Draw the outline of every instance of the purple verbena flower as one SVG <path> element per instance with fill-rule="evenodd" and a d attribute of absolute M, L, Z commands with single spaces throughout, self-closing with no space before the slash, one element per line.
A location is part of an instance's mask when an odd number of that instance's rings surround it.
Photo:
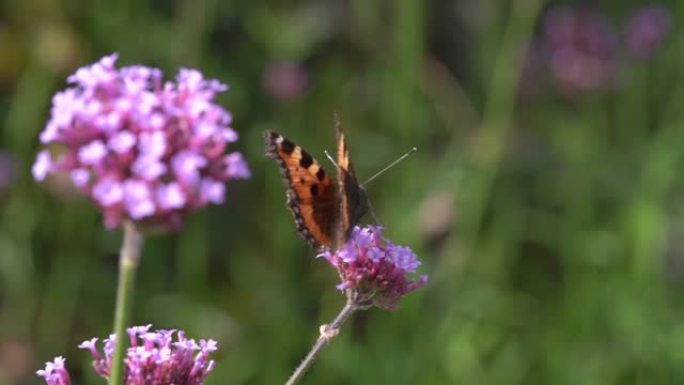
<path fill-rule="evenodd" d="M 555 84 L 563 91 L 567 93 L 610 88 L 615 84 L 616 70 L 617 35 L 610 23 L 602 15 L 586 10 L 577 10 L 564 6 L 559 6 L 548 12 L 543 20 L 542 39 L 542 48 L 545 54 L 551 76 Z"/>
<path fill-rule="evenodd" d="M 195 340 L 186 338 L 182 331 L 166 330 L 150 331 L 151 325 L 128 328 L 127 332 L 130 339 L 130 346 L 127 351 L 125 359 L 125 372 L 124 381 L 125 385 L 202 385 L 207 376 L 214 368 L 215 362 L 209 359 L 209 355 L 217 349 L 217 343 L 213 340 Z M 108 378 L 112 365 L 111 361 L 114 353 L 114 334 L 103 342 L 103 353 L 97 350 L 97 338 L 85 341 L 78 347 L 89 350 L 94 359 L 93 366 L 100 376 Z M 47 362 L 44 370 L 40 370 L 36 373 L 45 379 L 47 385 L 70 385 L 70 378 L 64 366 L 65 359 L 58 357 L 52 362 Z"/>
<path fill-rule="evenodd" d="M 427 275 L 422 275 L 416 279 L 410 279 L 408 275 L 414 273 L 421 263 L 410 248 L 393 244 L 382 237 L 382 228 L 377 226 L 368 226 L 361 228 L 357 226 L 353 230 L 348 242 L 335 252 L 326 251 L 319 255 L 325 258 L 331 265 L 337 269 L 342 282 L 338 285 L 338 289 L 345 291 L 350 299 L 360 305 L 374 305 L 388 310 L 396 309 L 398 299 L 410 292 L 424 285 L 427 281 Z"/>
<path fill-rule="evenodd" d="M 103 212 L 105 225 L 110 228 L 118 227 L 124 219 L 170 228 L 180 228 L 186 214 L 211 203 L 224 202 L 225 184 L 228 180 L 250 178 L 250 170 L 241 154 L 227 151 L 229 144 L 237 141 L 238 133 L 231 128 L 232 114 L 212 101 L 216 95 L 228 88 L 215 80 L 208 80 L 196 69 L 180 69 L 175 81 L 163 81 L 161 70 L 142 66 L 114 67 L 118 55 L 112 54 L 91 65 L 79 69 L 67 79 L 71 86 L 53 97 L 51 117 L 39 139 L 45 145 L 57 144 L 65 149 L 55 159 L 47 149 L 39 153 L 32 169 L 35 180 L 42 181 L 50 173 L 67 172 L 75 186 L 90 198 Z"/>
<path fill-rule="evenodd" d="M 46 362 L 45 368 L 37 371 L 36 374 L 41 377 L 43 377 L 47 385 L 70 385 L 71 383 L 70 377 L 65 367 L 65 360 L 62 356 L 58 356 L 52 361 Z"/>
<path fill-rule="evenodd" d="M 670 32 L 671 26 L 671 15 L 668 9 L 663 6 L 653 5 L 641 7 L 634 12 L 625 25 L 624 30 L 626 45 L 630 52 L 634 55 L 640 58 L 649 58 L 659 49 L 663 39 Z"/>
<path fill-rule="evenodd" d="M 309 80 L 309 76 L 307 71 L 301 64 L 294 62 L 276 62 L 271 64 L 265 69 L 262 80 L 262 86 L 266 92 L 279 101 L 291 101 L 300 98 L 305 92 L 308 86 Z"/>
<path fill-rule="evenodd" d="M 195 340 L 186 338 L 182 331 L 166 330 L 150 331 L 152 325 L 131 327 L 127 331 L 130 341 L 130 346 L 127 351 L 125 359 L 125 385 L 202 385 L 207 376 L 214 368 L 215 362 L 209 359 L 209 355 L 217 349 L 217 343 L 213 340 Z M 115 336 L 111 335 L 103 343 L 102 354 L 97 348 L 97 338 L 84 341 L 78 346 L 90 352 L 94 360 L 93 365 L 98 374 L 104 378 L 108 378 L 112 365 L 111 361 L 114 353 Z M 37 374 L 45 379 L 47 385 L 71 385 L 70 377 L 64 365 L 65 359 L 61 357 L 57 357 L 51 362 L 46 363 L 45 369 L 37 371 Z"/>

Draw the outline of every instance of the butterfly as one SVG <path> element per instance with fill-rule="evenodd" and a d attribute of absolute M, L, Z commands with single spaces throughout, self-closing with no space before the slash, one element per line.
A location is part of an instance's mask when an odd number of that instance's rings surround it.
<path fill-rule="evenodd" d="M 266 152 L 266 156 L 273 159 L 278 163 L 286 189 L 287 205 L 294 217 L 296 228 L 300 235 L 316 250 L 338 248 L 348 239 L 352 229 L 369 210 L 369 203 L 366 195 L 356 178 L 340 122 L 336 118 L 337 148 L 337 175 L 334 181 L 316 159 L 298 145 L 274 131 L 268 130 L 264 132 Z"/>

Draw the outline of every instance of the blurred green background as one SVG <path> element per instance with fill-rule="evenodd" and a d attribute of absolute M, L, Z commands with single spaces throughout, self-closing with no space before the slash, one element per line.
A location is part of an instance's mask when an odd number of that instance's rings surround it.
<path fill-rule="evenodd" d="M 195 67 L 232 87 L 219 101 L 233 113 L 241 139 L 234 148 L 244 152 L 254 177 L 229 183 L 227 203 L 193 215 L 182 233 L 151 238 L 146 245 L 136 288 L 135 323 L 183 329 L 191 336 L 219 340 L 218 365 L 207 384 L 282 384 L 317 336 L 319 324 L 329 322 L 344 303 L 334 270 L 313 254 L 295 232 L 275 163 L 263 156 L 262 130 L 275 128 L 324 161 L 323 150 L 334 150 L 333 110 L 340 111 L 361 181 L 415 145 L 419 151 L 367 187 L 369 196 L 390 240 L 412 247 L 424 263 L 419 271 L 430 274 L 430 283 L 402 300 L 399 312 L 372 310 L 354 315 L 302 383 L 313 384 L 684 384 L 684 225 L 684 177 L 683 38 L 684 2 L 673 0 L 654 4 L 636 1 L 548 2 L 533 0 L 167 1 L 4 0 L 0 5 L 0 384 L 40 384 L 34 372 L 55 355 L 65 355 L 76 384 L 103 384 L 90 368 L 90 355 L 75 346 L 87 338 L 107 335 L 111 330 L 120 232 L 103 230 L 98 212 L 59 178 L 36 184 L 29 172 L 38 147 L 37 137 L 47 120 L 52 93 L 65 87 L 65 78 L 77 68 L 112 52 L 120 52 L 120 65 L 137 63 L 158 66 L 171 77 L 180 66 Z"/>

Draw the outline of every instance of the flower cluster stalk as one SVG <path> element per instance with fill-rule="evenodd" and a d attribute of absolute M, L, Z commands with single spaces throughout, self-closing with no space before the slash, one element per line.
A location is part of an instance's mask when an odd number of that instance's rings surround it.
<path fill-rule="evenodd" d="M 358 307 L 350 299 L 331 324 L 322 326 L 320 335 L 319 337 L 305 358 L 295 370 L 289 379 L 287 380 L 286 385 L 292 385 L 297 383 L 311 366 L 318 357 L 323 348 L 331 341 L 333 337 L 337 335 L 341 326 Z"/>
<path fill-rule="evenodd" d="M 144 241 L 142 234 L 136 228 L 135 224 L 129 221 L 124 223 L 124 234 L 122 246 L 120 253 L 120 268 L 117 292 L 114 323 L 114 332 L 116 340 L 115 349 L 112 364 L 112 368 L 109 380 L 109 385 L 119 385 L 123 384 L 124 370 L 123 360 L 126 344 L 124 336 L 126 327 L 129 321 L 132 307 L 135 278 Z"/>

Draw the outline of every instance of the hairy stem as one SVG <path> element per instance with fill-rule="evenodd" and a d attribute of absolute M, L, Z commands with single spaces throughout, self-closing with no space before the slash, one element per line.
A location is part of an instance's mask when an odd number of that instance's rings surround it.
<path fill-rule="evenodd" d="M 337 335 L 341 326 L 346 320 L 358 307 L 353 301 L 349 300 L 331 324 L 322 326 L 320 336 L 312 347 L 308 354 L 296 369 L 286 383 L 286 385 L 292 385 L 297 383 L 318 357 L 323 348 Z"/>
<path fill-rule="evenodd" d="M 135 277 L 144 241 L 143 237 L 132 222 L 124 222 L 124 235 L 122 245 L 120 252 L 118 285 L 114 321 L 114 333 L 116 336 L 116 341 L 109 381 L 109 385 L 122 385 L 124 380 L 124 368 L 123 361 L 125 348 L 127 344 L 125 337 L 125 328 L 129 321 L 132 305 Z"/>

